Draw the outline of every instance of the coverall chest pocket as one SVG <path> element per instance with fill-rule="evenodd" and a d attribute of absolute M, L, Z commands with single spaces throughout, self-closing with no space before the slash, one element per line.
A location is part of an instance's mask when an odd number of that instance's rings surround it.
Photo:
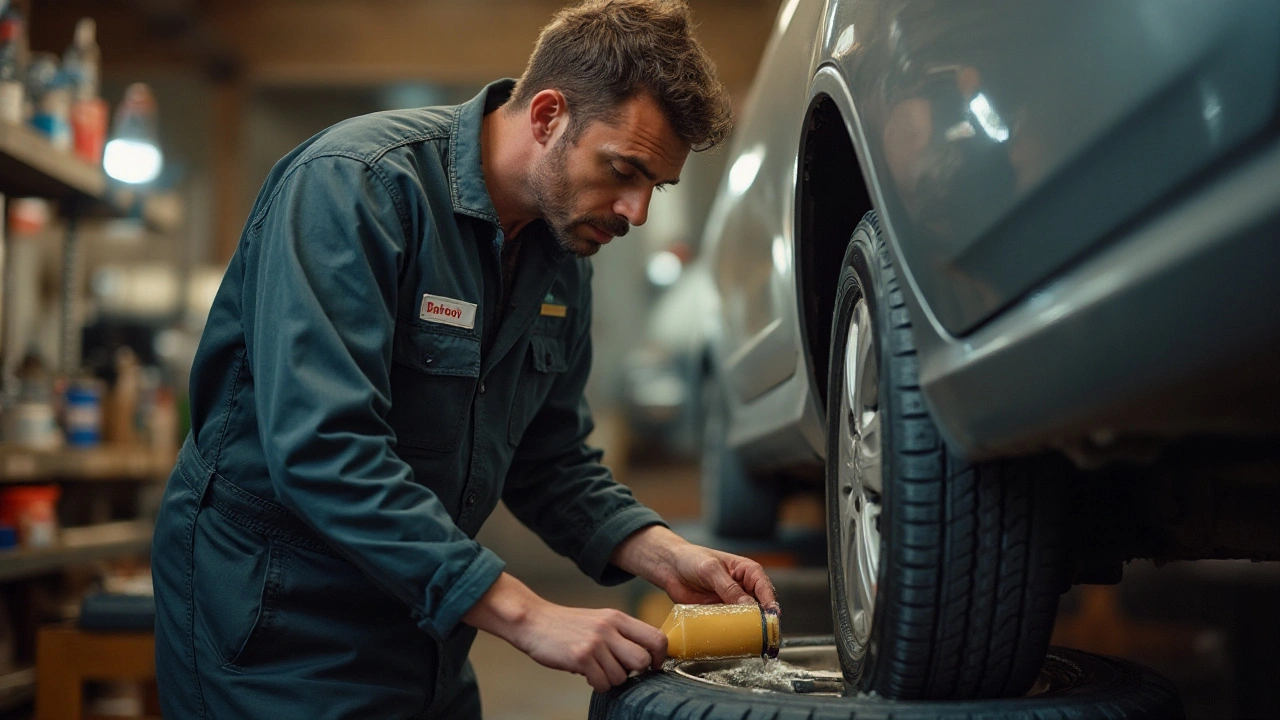
<path fill-rule="evenodd" d="M 567 369 L 564 341 L 559 337 L 535 333 L 531 339 L 527 359 L 519 377 L 509 427 L 509 442 L 513 445 L 518 445 L 526 430 L 549 395 L 553 384 Z"/>
<path fill-rule="evenodd" d="M 397 327 L 390 373 L 392 403 L 387 419 L 401 445 L 446 452 L 457 448 L 474 394 L 480 369 L 480 339 L 431 328 L 402 324 Z"/>

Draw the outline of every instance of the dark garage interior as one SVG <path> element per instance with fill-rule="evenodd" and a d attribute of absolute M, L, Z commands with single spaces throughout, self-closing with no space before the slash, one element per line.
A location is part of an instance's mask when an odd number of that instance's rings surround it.
<path fill-rule="evenodd" d="M 1280 6 L 1269 0 L 1228 3 L 877 0 L 0 0 L 0 720 L 142 717 L 610 719 L 943 718 L 1280 718 L 1280 282 Z M 745 626 L 671 624 L 690 605 L 750 605 Z"/>

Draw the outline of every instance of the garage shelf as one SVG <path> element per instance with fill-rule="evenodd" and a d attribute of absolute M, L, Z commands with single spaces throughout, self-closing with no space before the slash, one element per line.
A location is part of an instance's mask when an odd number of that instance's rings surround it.
<path fill-rule="evenodd" d="M 83 215 L 121 216 L 130 214 L 136 200 L 132 193 L 120 193 L 113 191 L 104 172 L 96 165 L 86 162 L 71 152 L 57 149 L 42 135 L 29 127 L 0 121 L 0 194 L 10 197 L 37 197 L 77 204 L 76 211 Z M 141 216 L 148 226 L 161 231 L 171 229 L 181 221 L 181 211 L 171 198 L 148 196 L 142 199 Z"/>
<path fill-rule="evenodd" d="M 0 675 L 0 711 L 9 710 L 34 697 L 36 679 L 34 667 L 27 666 Z"/>
<path fill-rule="evenodd" d="M 49 548 L 0 551 L 0 582 L 42 575 L 71 566 L 95 561 L 140 554 L 149 550 L 153 531 L 151 523 L 139 521 L 121 521 L 81 527 L 65 528 L 61 531 L 58 546 Z"/>
<path fill-rule="evenodd" d="M 174 465 L 175 452 L 144 447 L 103 445 L 96 448 L 40 450 L 0 444 L 0 486 L 7 483 L 26 483 L 59 480 L 85 481 L 126 480 L 164 480 Z"/>

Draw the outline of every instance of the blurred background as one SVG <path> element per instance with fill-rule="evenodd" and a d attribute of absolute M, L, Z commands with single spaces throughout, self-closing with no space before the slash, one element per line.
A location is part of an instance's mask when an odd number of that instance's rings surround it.
<path fill-rule="evenodd" d="M 146 592 L 151 515 L 186 424 L 186 375 L 205 316 L 253 199 L 275 161 L 309 136 L 346 117 L 387 109 L 462 102 L 494 78 L 519 76 L 538 30 L 561 3 L 538 0 L 13 0 L 0 4 L 0 191 L 4 196 L 0 339 L 3 403 L 0 442 L 0 718 L 31 718 L 38 686 L 66 681 L 78 659 L 36 669 L 36 636 L 80 615 L 84 598 L 102 590 Z M 694 538 L 756 556 L 771 567 L 784 601 L 784 633 L 829 633 L 821 500 L 807 495 L 786 498 L 777 542 L 747 547 L 708 537 L 700 530 L 699 453 L 704 414 L 709 282 L 698 268 L 699 238 L 727 154 L 722 150 L 691 156 L 679 185 L 653 199 L 648 223 L 595 257 L 594 369 L 587 391 L 599 425 L 593 441 L 637 495 Z M 1055 642 L 1136 659 L 1176 681 L 1193 716 L 1260 717 L 1280 715 L 1280 575 L 1274 565 L 1214 562 L 1182 567 L 1131 566 L 1120 586 L 1078 588 L 1066 596 Z M 496 639 L 482 635 L 473 653 L 488 718 L 579 718 L 585 715 L 590 688 L 578 677 L 545 670 Z M 500 509 L 480 536 L 525 581 L 554 602 L 641 611 L 655 596 L 639 582 L 613 589 L 593 586 Z M 736 103 L 746 94 L 778 10 L 778 0 L 691 0 L 701 35 Z M 148 708 L 146 691 L 132 682 L 98 682 L 85 695 L 92 713 L 138 716 Z"/>

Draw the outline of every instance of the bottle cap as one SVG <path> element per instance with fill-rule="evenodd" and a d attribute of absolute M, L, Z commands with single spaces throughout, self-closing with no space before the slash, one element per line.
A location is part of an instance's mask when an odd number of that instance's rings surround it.
<path fill-rule="evenodd" d="M 96 42 L 96 24 L 93 18 L 86 17 L 80 19 L 75 27 L 73 44 L 78 47 L 85 47 Z"/>
<path fill-rule="evenodd" d="M 762 624 L 762 658 L 769 659 L 777 659 L 780 647 L 780 610 L 775 606 L 761 608 Z"/>

